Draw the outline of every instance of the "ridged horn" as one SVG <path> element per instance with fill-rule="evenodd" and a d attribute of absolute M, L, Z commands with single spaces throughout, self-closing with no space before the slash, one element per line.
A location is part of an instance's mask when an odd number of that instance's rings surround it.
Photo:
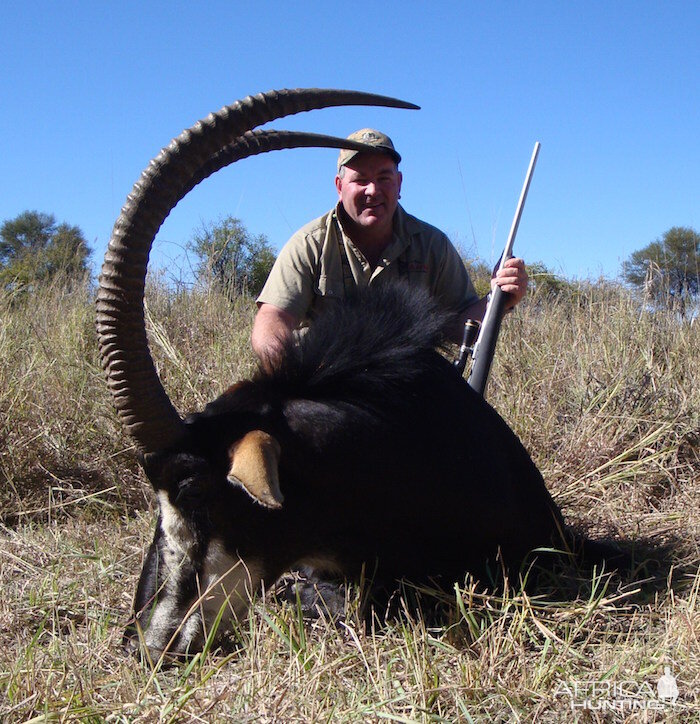
<path fill-rule="evenodd" d="M 273 150 L 306 146 L 325 146 L 362 149 L 364 145 L 337 138 L 275 131 L 251 132 L 254 128 L 281 117 L 324 107 L 361 105 L 416 109 L 415 105 L 394 98 L 353 91 L 313 89 L 275 91 L 247 97 L 208 116 L 180 134 L 152 160 L 132 189 L 114 227 L 100 276 L 97 300 L 97 327 L 101 359 L 115 407 L 126 430 L 143 453 L 160 452 L 173 446 L 184 437 L 184 423 L 169 399 L 156 372 L 147 342 L 143 306 L 146 273 L 151 246 L 160 226 L 178 202 L 198 183 L 221 168 L 245 157 Z"/>
<path fill-rule="evenodd" d="M 304 132 L 281 131 L 275 130 L 256 130 L 246 132 L 208 159 L 191 178 L 187 189 L 183 191 L 182 198 L 198 184 L 216 172 L 235 162 L 254 155 L 274 151 L 296 148 L 307 148 L 318 147 L 351 149 L 361 151 L 377 151 L 370 145 L 342 138 L 327 135 Z"/>

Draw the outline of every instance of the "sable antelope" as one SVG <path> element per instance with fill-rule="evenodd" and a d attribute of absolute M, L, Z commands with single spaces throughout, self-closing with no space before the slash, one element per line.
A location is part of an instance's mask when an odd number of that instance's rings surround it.
<path fill-rule="evenodd" d="M 397 579 L 459 581 L 469 572 L 482 576 L 488 561 L 500 554 L 503 564 L 516 568 L 533 548 L 551 544 L 563 527 L 560 515 L 528 453 L 498 414 L 470 387 L 438 351 L 449 319 L 425 296 L 394 286 L 374 290 L 320 318 L 300 344 L 290 346 L 276 367 L 232 387 L 200 413 L 183 420 L 172 405 L 156 373 L 148 347 L 143 314 L 143 296 L 149 250 L 159 227 L 177 202 L 202 179 L 238 159 L 271 150 L 316 145 L 364 149 L 362 144 L 329 137 L 252 129 L 278 117 L 322 107 L 359 104 L 414 108 L 411 104 L 370 94 L 312 89 L 272 92 L 246 98 L 209 116 L 178 136 L 152 161 L 134 187 L 116 223 L 100 277 L 97 324 L 103 365 L 120 420 L 140 450 L 145 471 L 155 490 L 160 510 L 154 539 L 146 558 L 133 607 L 148 650 L 184 654 L 200 649 L 222 605 L 226 608 L 220 631 L 246 612 L 252 595 L 295 565 L 312 562 L 353 577 L 365 567 L 378 587 L 392 587 Z"/>

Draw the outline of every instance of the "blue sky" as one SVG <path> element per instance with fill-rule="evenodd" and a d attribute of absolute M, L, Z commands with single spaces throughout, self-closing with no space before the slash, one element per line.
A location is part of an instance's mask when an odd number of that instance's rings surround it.
<path fill-rule="evenodd" d="M 390 134 L 404 158 L 402 202 L 408 211 L 442 228 L 473 255 L 494 262 L 505 242 L 535 140 L 543 146 L 516 242 L 516 253 L 571 277 L 616 276 L 622 261 L 674 225 L 700 227 L 700 2 L 376 2 L 367 4 L 324 2 L 45 2 L 24 1 L 0 5 L 0 169 L 0 221 L 34 208 L 81 227 L 95 251 L 94 262 L 99 267 L 114 222 L 130 188 L 148 162 L 174 136 L 200 118 L 248 94 L 284 87 L 327 87 L 356 89 L 396 96 L 421 105 L 420 112 L 365 108 L 329 109 L 279 120 L 272 127 L 345 135 L 362 126 L 375 126 Z M 279 248 L 294 230 L 335 204 L 333 181 L 336 151 L 295 150 L 244 160 L 206 180 L 175 208 L 157 238 L 153 259 L 175 279 L 188 276 L 182 248 L 200 224 L 232 213 Z"/>

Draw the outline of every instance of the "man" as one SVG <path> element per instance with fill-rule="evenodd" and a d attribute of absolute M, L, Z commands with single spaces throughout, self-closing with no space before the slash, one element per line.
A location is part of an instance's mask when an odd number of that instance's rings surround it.
<path fill-rule="evenodd" d="M 314 315 L 326 305 L 339 303 L 356 289 L 389 278 L 404 278 L 411 284 L 425 288 L 447 309 L 458 312 L 461 321 L 453 336 L 456 343 L 461 341 L 463 321 L 470 318 L 482 320 L 486 307 L 486 297 L 479 299 L 458 253 L 443 232 L 406 213 L 399 204 L 402 176 L 398 168 L 401 158 L 389 137 L 374 129 L 362 129 L 347 137 L 375 147 L 373 152 L 341 150 L 335 184 L 339 200 L 334 209 L 300 229 L 284 246 L 257 301 L 259 307 L 252 331 L 252 347 L 265 367 L 272 363 L 295 330 L 312 322 Z M 511 310 L 526 295 L 527 277 L 523 260 L 509 259 L 492 281 L 510 295 L 506 307 Z"/>

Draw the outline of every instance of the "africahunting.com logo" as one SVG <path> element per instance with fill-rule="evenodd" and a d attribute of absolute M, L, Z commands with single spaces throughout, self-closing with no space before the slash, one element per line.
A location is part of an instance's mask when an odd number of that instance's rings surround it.
<path fill-rule="evenodd" d="M 575 710 L 615 711 L 624 712 L 650 710 L 665 710 L 674 706 L 680 696 L 676 678 L 671 674 L 670 667 L 665 667 L 663 676 L 657 681 L 655 686 L 647 682 L 621 681 L 581 681 L 559 682 L 555 691 L 554 696 L 568 698 L 570 709 Z"/>

